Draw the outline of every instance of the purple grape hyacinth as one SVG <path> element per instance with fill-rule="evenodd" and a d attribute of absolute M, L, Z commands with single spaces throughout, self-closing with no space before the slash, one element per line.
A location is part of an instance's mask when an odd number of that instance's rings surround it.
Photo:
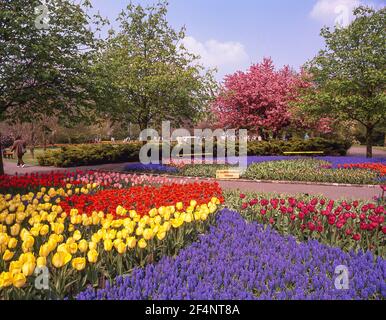
<path fill-rule="evenodd" d="M 125 166 L 124 170 L 130 172 L 142 172 L 167 173 L 174 173 L 178 172 L 178 169 L 173 167 L 160 164 L 150 164 L 132 163 L 134 164 L 129 164 Z"/>
<path fill-rule="evenodd" d="M 140 300 L 144 299 L 159 300 L 245 300 L 253 300 L 257 299 L 270 300 L 298 299 L 303 300 L 312 299 L 323 300 L 346 299 L 381 299 L 386 297 L 386 261 L 379 257 L 373 256 L 370 252 L 364 253 L 344 252 L 340 249 L 323 245 L 316 241 L 298 243 L 293 236 L 282 236 L 272 229 L 256 223 L 248 223 L 237 213 L 224 209 L 218 216 L 216 226 L 212 226 L 208 234 L 201 236 L 200 240 L 182 251 L 175 257 L 164 257 L 156 264 L 134 269 L 130 275 L 117 278 L 113 286 L 107 282 L 105 288 L 97 290 L 89 288 L 76 297 L 82 300 L 106 299 L 121 300 Z M 349 273 L 349 286 L 347 290 L 336 289 L 335 284 L 336 278 L 335 269 L 341 265 L 347 266 Z"/>

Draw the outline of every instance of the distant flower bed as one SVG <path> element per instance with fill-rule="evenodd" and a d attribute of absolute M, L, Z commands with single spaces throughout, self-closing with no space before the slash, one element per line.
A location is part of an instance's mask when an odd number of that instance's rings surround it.
<path fill-rule="evenodd" d="M 85 300 L 104 299 L 115 299 L 138 300 L 142 299 L 157 300 L 178 300 L 182 299 L 205 300 L 242 300 L 267 299 L 271 300 L 300 299 L 330 300 L 337 299 L 381 299 L 386 297 L 386 286 L 384 280 L 386 262 L 381 258 L 376 258 L 370 253 L 346 253 L 339 249 L 326 246 L 316 241 L 298 243 L 294 237 L 289 236 L 283 237 L 273 230 L 256 223 L 248 223 L 237 213 L 223 209 L 217 220 L 217 226 L 211 228 L 209 233 L 201 237 L 198 242 L 183 250 L 175 258 L 165 257 L 157 264 L 135 269 L 129 276 L 117 278 L 114 284 L 107 282 L 105 288 L 97 290 L 90 288 L 78 295 L 78 299 Z M 349 290 L 341 290 L 336 287 L 336 268 L 342 265 L 346 266 L 349 272 Z"/>
<path fill-rule="evenodd" d="M 361 184 L 382 184 L 386 175 L 386 159 L 382 158 L 368 159 L 364 157 L 313 157 L 291 156 L 247 156 L 247 162 L 248 168 L 242 178 L 254 180 L 279 180 L 334 183 Z M 125 167 L 126 171 L 142 173 L 160 173 L 193 177 L 201 177 L 216 178 L 216 170 L 232 169 L 237 158 L 233 157 L 212 159 L 208 158 L 200 160 L 196 159 L 179 159 L 167 164 L 131 164 Z"/>
<path fill-rule="evenodd" d="M 124 170 L 128 172 L 136 172 L 155 173 L 177 173 L 178 169 L 174 167 L 160 164 L 149 164 L 133 163 L 135 164 L 130 164 L 126 166 L 125 166 Z"/>

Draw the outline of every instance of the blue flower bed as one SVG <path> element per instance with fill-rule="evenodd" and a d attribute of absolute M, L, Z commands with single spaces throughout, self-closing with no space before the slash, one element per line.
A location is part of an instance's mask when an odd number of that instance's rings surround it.
<path fill-rule="evenodd" d="M 371 159 L 364 157 L 359 156 L 355 156 L 349 157 L 350 156 L 342 157 L 325 156 L 323 157 L 317 157 L 317 159 L 327 161 L 331 163 L 333 168 L 337 168 L 339 166 L 337 165 L 350 164 L 373 163 L 379 163 L 386 164 L 386 158 L 371 158 Z"/>
<path fill-rule="evenodd" d="M 298 156 L 248 156 L 247 159 L 248 166 L 254 163 L 260 163 L 267 162 L 288 160 L 307 159 L 314 159 L 323 160 L 331 163 L 332 168 L 336 168 L 340 165 L 346 164 L 375 163 L 381 163 L 386 164 L 386 158 L 372 158 L 370 159 L 365 157 L 359 156 L 320 156 L 316 157 Z M 238 160 L 238 158 L 230 157 L 227 160 L 231 162 L 233 159 L 233 162 Z M 222 157 L 218 159 L 223 159 Z"/>
<path fill-rule="evenodd" d="M 89 288 L 76 298 L 83 300 L 98 299 L 125 299 L 129 300 L 150 299 L 157 300 L 204 299 L 236 300 L 243 299 L 320 299 L 324 300 L 339 299 L 381 299 L 386 297 L 386 261 L 369 253 L 345 253 L 340 249 L 323 245 L 316 241 L 297 243 L 293 236 L 283 237 L 273 230 L 256 223 L 247 223 L 238 213 L 223 209 L 217 219 L 217 226 L 213 226 L 208 234 L 202 236 L 198 242 L 183 250 L 175 258 L 165 257 L 157 264 L 135 269 L 130 276 L 117 278 L 113 287 L 108 282 L 105 289 L 96 290 Z M 349 271 L 349 290 L 340 290 L 335 288 L 336 268 L 340 265 L 346 265 Z"/>
<path fill-rule="evenodd" d="M 159 173 L 177 173 L 178 169 L 173 167 L 160 164 L 144 164 L 137 163 L 133 164 L 129 164 L 125 166 L 124 170 L 130 172 L 140 172 Z"/>

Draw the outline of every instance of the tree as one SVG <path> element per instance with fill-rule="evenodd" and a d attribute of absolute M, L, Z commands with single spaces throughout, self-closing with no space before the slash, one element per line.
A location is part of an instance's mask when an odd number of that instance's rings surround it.
<path fill-rule="evenodd" d="M 161 1 L 155 5 L 146 7 L 130 5 L 120 14 L 118 19 L 120 26 L 117 32 L 111 31 L 103 50 L 96 56 L 93 76 L 96 102 L 102 112 L 106 113 L 111 119 L 124 120 L 127 124 L 132 123 L 138 124 L 142 130 L 151 125 L 159 125 L 162 120 L 168 120 L 177 123 L 184 119 L 195 119 L 200 117 L 211 98 L 215 85 L 211 71 L 205 71 L 202 66 L 197 63 L 197 57 L 189 53 L 182 47 L 181 40 L 186 36 L 183 29 L 178 32 L 171 28 L 166 19 L 167 9 L 167 2 Z"/>
<path fill-rule="evenodd" d="M 385 126 L 386 116 L 385 90 L 386 80 L 386 42 L 384 34 L 386 26 L 385 8 L 376 11 L 366 7 L 360 7 L 354 10 L 355 20 L 346 28 L 336 28 L 332 31 L 329 27 L 322 29 L 321 34 L 325 39 L 326 47 L 311 61 L 305 66 L 313 78 L 313 85 L 304 92 L 300 106 L 306 111 L 317 116 L 327 115 L 342 120 L 354 120 L 366 128 L 367 157 L 372 157 L 373 133 L 375 128 Z"/>
<path fill-rule="evenodd" d="M 223 86 L 213 105 L 213 110 L 221 126 L 226 127 L 231 127 L 237 129 L 241 128 L 248 129 L 254 132 L 258 132 L 263 135 L 269 131 L 276 135 L 283 128 L 288 126 L 291 122 L 290 104 L 297 96 L 298 89 L 307 85 L 307 83 L 301 80 L 301 77 L 286 66 L 279 70 L 275 70 L 272 60 L 266 58 L 259 64 L 252 65 L 247 72 L 243 72 L 239 71 L 232 75 L 226 76 Z"/>
<path fill-rule="evenodd" d="M 91 19 L 86 11 L 91 5 L 87 0 L 78 5 L 67 0 L 54 0 L 45 2 L 45 7 L 41 6 L 43 2 L 36 0 L 26 1 L 22 0 L 0 1 L 0 117 L 10 122 L 39 122 L 45 117 L 56 116 L 65 123 L 70 124 L 86 118 L 89 114 L 86 109 L 92 106 L 88 88 L 87 68 L 90 62 L 90 56 L 96 47 L 94 35 L 90 28 Z M 48 8 L 46 19 L 34 10 Z M 0 166 L 0 173 L 3 173 L 2 160 Z M 98 19 L 93 22 L 98 23 Z"/>

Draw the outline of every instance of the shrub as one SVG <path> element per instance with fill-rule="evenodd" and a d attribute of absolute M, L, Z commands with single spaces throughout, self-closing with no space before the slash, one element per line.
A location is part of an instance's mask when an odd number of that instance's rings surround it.
<path fill-rule="evenodd" d="M 256 141 L 248 143 L 248 155 L 254 156 L 263 155 L 281 155 L 285 152 L 293 152 L 316 151 L 323 151 L 325 155 L 346 155 L 348 150 L 351 146 L 350 142 L 339 140 L 329 140 L 321 138 L 314 138 L 307 140 L 301 140 L 281 141 L 277 140 L 269 141 L 256 142 Z"/>
<path fill-rule="evenodd" d="M 139 157 L 139 152 L 142 146 L 142 143 L 131 143 L 129 144 L 101 144 L 79 145 L 70 145 L 61 147 L 59 150 L 50 150 L 45 152 L 44 155 L 38 156 L 39 165 L 44 166 L 69 167 L 87 165 L 94 165 L 106 163 L 116 163 L 123 162 L 138 161 Z"/>

